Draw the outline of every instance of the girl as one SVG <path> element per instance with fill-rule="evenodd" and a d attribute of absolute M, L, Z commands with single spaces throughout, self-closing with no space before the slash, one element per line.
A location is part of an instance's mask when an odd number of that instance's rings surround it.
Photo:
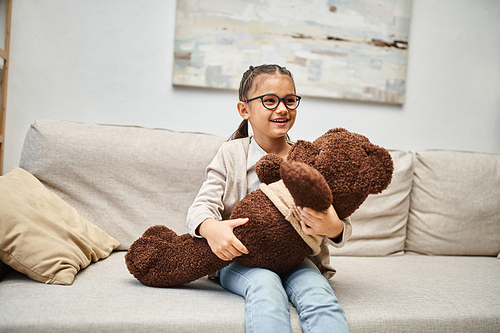
<path fill-rule="evenodd" d="M 233 262 L 219 272 L 220 282 L 223 287 L 245 298 L 245 322 L 246 332 L 291 332 L 289 308 L 289 299 L 298 311 L 303 332 L 348 332 L 346 317 L 327 279 L 336 272 L 329 265 L 328 243 L 340 248 L 350 236 L 352 228 L 349 220 L 340 220 L 332 206 L 324 213 L 307 208 L 298 208 L 302 216 L 301 227 L 306 234 L 322 235 L 326 238 L 321 253 L 313 259 L 318 266 L 308 257 L 298 267 L 289 272 L 279 275 L 267 269 L 245 267 L 238 262 L 237 257 L 248 253 L 247 248 L 233 235 L 233 229 L 246 223 L 248 219 L 227 220 L 237 203 L 247 194 L 259 188 L 260 183 L 255 172 L 255 163 L 266 154 L 271 152 L 286 159 L 291 144 L 287 134 L 294 124 L 300 99 L 297 95 L 292 74 L 285 68 L 278 65 L 262 65 L 257 67 L 251 67 L 244 74 L 240 84 L 238 110 L 243 121 L 230 140 L 223 144 L 215 158 L 207 168 L 206 179 L 188 212 L 187 223 L 191 236 L 205 238 L 214 254 L 221 259 Z M 252 126 L 253 136 L 248 137 L 248 123 Z M 327 269 L 323 276 L 317 266 Z"/>

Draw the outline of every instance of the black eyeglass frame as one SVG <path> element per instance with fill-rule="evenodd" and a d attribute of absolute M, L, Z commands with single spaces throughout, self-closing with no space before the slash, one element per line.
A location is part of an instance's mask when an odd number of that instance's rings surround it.
<path fill-rule="evenodd" d="M 257 99 L 261 99 L 262 104 L 266 109 L 271 110 L 272 110 L 278 107 L 281 102 L 283 101 L 283 103 L 288 110 L 295 110 L 299 107 L 300 101 L 302 97 L 294 94 L 290 94 L 285 96 L 284 98 L 281 98 L 274 94 L 263 94 L 265 95 L 258 96 L 244 101 L 244 103 L 248 103 L 249 102 Z M 264 103 L 264 102 L 263 98 L 267 96 L 275 96 L 278 101 L 278 103 L 273 107 L 267 107 Z M 296 107 L 292 108 L 291 108 L 286 104 L 285 100 L 291 96 L 296 97 L 297 99 L 297 103 Z"/>

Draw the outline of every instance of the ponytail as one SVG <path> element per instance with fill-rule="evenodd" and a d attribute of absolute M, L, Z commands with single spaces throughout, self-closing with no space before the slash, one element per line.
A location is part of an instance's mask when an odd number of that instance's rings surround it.
<path fill-rule="evenodd" d="M 240 124 L 237 130 L 233 133 L 229 139 L 230 140 L 231 140 L 248 137 L 249 136 L 248 129 L 248 120 L 246 119 L 244 119 Z"/>

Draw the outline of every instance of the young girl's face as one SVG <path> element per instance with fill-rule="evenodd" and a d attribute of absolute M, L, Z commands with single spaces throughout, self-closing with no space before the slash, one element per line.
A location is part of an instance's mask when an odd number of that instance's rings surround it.
<path fill-rule="evenodd" d="M 238 103 L 238 109 L 242 118 L 248 119 L 252 127 L 254 136 L 258 140 L 259 138 L 266 139 L 275 139 L 285 137 L 294 124 L 296 116 L 296 110 L 290 110 L 286 108 L 282 100 L 277 107 L 271 110 L 264 107 L 260 98 L 247 103 L 241 102 Z M 253 85 L 247 95 L 247 99 L 251 99 L 255 97 L 267 94 L 273 94 L 283 99 L 285 96 L 295 94 L 295 89 L 291 78 L 285 75 L 273 74 L 262 74 L 255 78 Z"/>

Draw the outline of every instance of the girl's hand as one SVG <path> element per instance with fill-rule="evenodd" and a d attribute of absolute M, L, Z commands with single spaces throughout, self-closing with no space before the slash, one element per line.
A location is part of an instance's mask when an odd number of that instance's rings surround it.
<path fill-rule="evenodd" d="M 343 222 L 339 218 L 335 210 L 332 205 L 325 211 L 327 212 L 322 212 L 316 211 L 310 208 L 305 208 L 297 207 L 301 215 L 302 219 L 300 224 L 304 233 L 308 235 L 319 235 L 326 236 L 332 239 L 338 238 L 342 234 L 344 226 Z"/>
<path fill-rule="evenodd" d="M 199 234 L 206 239 L 213 253 L 222 260 L 227 261 L 231 260 L 244 254 L 248 254 L 248 250 L 233 233 L 233 229 L 248 222 L 248 218 L 222 221 L 218 221 L 208 217 L 199 227 Z"/>

